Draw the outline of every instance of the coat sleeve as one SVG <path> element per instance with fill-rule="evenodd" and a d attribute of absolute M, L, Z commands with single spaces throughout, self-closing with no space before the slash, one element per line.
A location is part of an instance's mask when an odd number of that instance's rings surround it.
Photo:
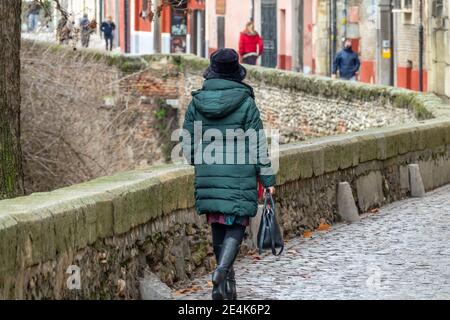
<path fill-rule="evenodd" d="M 341 57 L 341 53 L 339 53 L 341 52 L 337 53 L 333 61 L 332 74 L 337 74 L 338 69 L 340 62 Z"/>
<path fill-rule="evenodd" d="M 199 143 L 194 141 L 195 135 L 194 133 L 195 129 L 194 124 L 195 120 L 194 113 L 194 108 L 192 102 L 189 105 L 185 115 L 183 126 L 182 137 L 182 142 L 183 154 L 186 159 L 190 165 L 194 165 L 195 154 L 196 150 L 195 146 Z"/>
<path fill-rule="evenodd" d="M 260 36 L 258 36 L 258 45 L 259 55 L 262 55 L 264 50 L 264 42 L 262 37 Z"/>
<path fill-rule="evenodd" d="M 359 71 L 360 67 L 360 60 L 358 54 L 354 54 L 356 55 L 355 60 L 355 69 L 354 71 L 355 73 Z"/>
<path fill-rule="evenodd" d="M 256 131 L 257 137 L 257 145 L 256 149 L 257 155 L 257 164 L 256 162 L 257 173 L 263 186 L 267 188 L 275 185 L 276 181 L 272 166 L 272 164 L 268 154 L 268 147 L 266 135 L 265 135 L 262 121 L 260 117 L 260 113 L 253 99 L 249 98 L 250 102 L 250 106 L 249 111 L 247 115 L 246 126 L 246 130 L 252 129 Z"/>

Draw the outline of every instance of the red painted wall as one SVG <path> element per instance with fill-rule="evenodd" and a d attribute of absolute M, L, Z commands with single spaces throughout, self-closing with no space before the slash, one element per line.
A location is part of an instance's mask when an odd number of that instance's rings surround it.
<path fill-rule="evenodd" d="M 188 14 L 186 18 L 187 28 L 187 34 L 192 34 L 191 26 L 192 14 Z"/>
<path fill-rule="evenodd" d="M 120 28 L 119 33 L 119 45 L 121 49 L 122 52 L 125 52 L 125 6 L 125 2 L 124 0 L 120 0 L 119 3 L 119 24 Z"/>
<path fill-rule="evenodd" d="M 353 52 L 357 53 L 358 55 L 360 52 L 360 39 L 356 38 L 352 38 L 354 39 L 351 39 L 352 44 L 352 48 Z M 339 44 L 338 46 L 338 51 L 339 49 Z"/>
<path fill-rule="evenodd" d="M 369 83 L 375 83 L 376 79 L 376 75 L 375 68 L 376 64 L 375 61 L 370 61 L 366 60 L 368 61 L 361 61 L 361 65 L 360 72 L 358 79 L 359 81 Z"/>
<path fill-rule="evenodd" d="M 400 87 L 409 89 L 417 91 L 419 90 L 419 70 L 405 67 L 397 67 L 397 86 Z M 423 90 L 426 91 L 428 90 L 428 75 L 427 70 L 423 70 Z"/>
<path fill-rule="evenodd" d="M 171 33 L 171 10 L 170 6 L 165 5 L 163 8 L 161 15 L 161 32 L 164 33 Z"/>
<path fill-rule="evenodd" d="M 279 69 L 290 70 L 292 69 L 292 57 L 287 55 L 281 54 L 279 54 L 278 57 L 278 67 Z"/>
<path fill-rule="evenodd" d="M 413 70 L 412 73 L 411 89 L 414 90 L 418 91 L 419 89 L 419 79 L 420 79 L 418 70 Z M 423 70 L 423 90 L 424 92 L 428 91 L 428 75 L 427 70 Z"/>
<path fill-rule="evenodd" d="M 138 31 L 143 31 L 150 32 L 151 30 L 151 22 L 149 18 L 143 19 L 140 16 L 141 11 L 145 10 L 148 8 L 143 8 L 143 3 L 140 1 L 136 1 L 135 4 L 135 30 Z"/>
<path fill-rule="evenodd" d="M 188 3 L 188 8 L 189 8 L 193 10 L 205 10 L 206 5 L 205 7 L 206 2 L 205 0 L 201 1 L 195 0 L 189 0 Z"/>

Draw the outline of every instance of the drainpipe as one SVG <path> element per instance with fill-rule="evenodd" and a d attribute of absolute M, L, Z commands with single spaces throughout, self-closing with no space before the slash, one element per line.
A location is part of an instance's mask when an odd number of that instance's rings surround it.
<path fill-rule="evenodd" d="M 395 78 L 394 73 L 395 75 L 394 48 L 394 39 L 395 31 L 394 33 L 395 23 L 394 25 L 393 1 L 391 1 L 390 4 L 390 37 L 391 43 L 390 41 L 391 49 L 391 58 L 390 73 L 390 77 L 389 81 L 391 86 L 394 86 Z"/>
<path fill-rule="evenodd" d="M 419 18 L 419 91 L 423 92 L 423 69 L 424 41 L 424 37 L 423 16 L 423 0 L 419 0 L 419 11 L 420 9 Z"/>
<path fill-rule="evenodd" d="M 333 29 L 332 24 L 333 26 L 333 22 L 332 15 L 333 17 L 332 8 L 332 4 L 333 0 L 328 1 L 328 14 L 327 14 L 329 19 L 328 24 L 328 35 L 329 39 L 328 44 L 328 54 L 329 58 L 328 65 L 328 76 L 330 76 L 332 71 L 333 59 L 333 33 Z"/>
<path fill-rule="evenodd" d="M 344 34 L 344 38 L 347 38 L 348 36 L 348 0 L 345 0 L 344 3 L 344 10 L 345 22 L 345 26 L 344 30 L 345 30 Z"/>
<path fill-rule="evenodd" d="M 379 0 L 378 5 L 378 12 L 377 39 L 376 82 L 383 85 L 393 85 L 393 62 L 394 58 L 393 49 L 393 27 L 392 0 Z M 389 58 L 387 55 L 389 51 Z"/>
<path fill-rule="evenodd" d="M 332 61 L 336 55 L 337 51 L 337 0 L 333 0 L 332 5 Z"/>
<path fill-rule="evenodd" d="M 298 41 L 297 40 L 298 45 L 297 51 L 298 56 L 297 67 L 297 71 L 302 72 L 304 71 L 304 4 L 303 0 L 302 0 L 295 2 L 299 5 L 297 7 L 298 21 L 297 23 Z"/>
<path fill-rule="evenodd" d="M 104 11 L 104 0 L 100 0 L 99 2 L 98 13 L 97 17 L 96 17 L 99 24 L 98 24 L 100 27 L 103 21 Z M 97 31 L 97 32 L 100 36 L 102 39 L 102 33 L 99 27 Z"/>
<path fill-rule="evenodd" d="M 161 18 L 156 14 L 156 10 L 160 4 L 160 0 L 154 0 L 153 3 L 154 3 L 154 7 L 153 11 L 155 12 L 154 19 L 153 39 L 154 41 L 153 45 L 154 49 L 154 53 L 160 53 L 161 51 L 161 28 L 160 24 Z"/>
<path fill-rule="evenodd" d="M 121 41 L 123 41 L 123 39 L 121 39 L 121 34 L 120 30 L 122 27 L 120 17 L 120 1 L 118 0 L 116 0 L 114 8 L 115 8 L 114 14 L 114 18 L 116 26 L 116 31 L 115 31 L 117 36 L 116 37 L 117 39 L 115 40 L 116 42 L 117 47 L 120 47 Z"/>
<path fill-rule="evenodd" d="M 253 22 L 254 22 L 255 14 L 255 1 L 253 0 L 251 0 L 251 10 L 250 15 L 251 13 L 250 21 Z"/>

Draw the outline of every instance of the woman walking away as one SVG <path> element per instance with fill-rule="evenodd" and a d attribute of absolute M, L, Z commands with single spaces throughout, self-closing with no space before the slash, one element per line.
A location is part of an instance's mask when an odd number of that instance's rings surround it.
<path fill-rule="evenodd" d="M 254 25 L 253 22 L 248 22 L 244 31 L 240 33 L 239 48 L 239 53 L 242 59 L 242 62 L 246 64 L 256 65 L 257 58 L 263 54 L 263 39 L 259 35 L 254 29 Z"/>
<path fill-rule="evenodd" d="M 192 92 L 193 98 L 186 113 L 183 127 L 188 139 L 183 136 L 183 147 L 185 155 L 191 165 L 195 165 L 195 191 L 196 209 L 199 215 L 205 214 L 212 230 L 212 240 L 217 266 L 212 276 L 213 287 L 212 296 L 213 300 L 236 299 L 236 284 L 233 263 L 239 251 L 246 227 L 249 223 L 249 218 L 255 216 L 257 211 L 257 177 L 269 192 L 274 193 L 275 178 L 267 152 L 267 144 L 259 111 L 255 103 L 253 89 L 243 82 L 247 71 L 239 62 L 239 56 L 235 50 L 225 48 L 214 52 L 210 59 L 210 65 L 204 73 L 205 80 L 202 89 Z M 198 128 L 201 123 L 201 134 Z M 213 146 L 214 152 L 210 152 Z"/>

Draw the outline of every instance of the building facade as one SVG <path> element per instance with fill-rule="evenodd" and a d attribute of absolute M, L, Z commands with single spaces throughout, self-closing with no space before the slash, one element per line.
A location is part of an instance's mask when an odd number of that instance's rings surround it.
<path fill-rule="evenodd" d="M 206 23 L 206 42 L 208 46 L 208 52 L 209 54 L 222 47 L 233 48 L 238 52 L 240 32 L 244 30 L 246 23 L 256 16 L 252 6 L 253 2 L 250 0 L 245 0 L 241 1 L 237 0 L 206 0 L 206 10 L 207 14 Z M 255 22 L 257 31 L 261 21 L 260 20 L 258 16 Z"/>
<path fill-rule="evenodd" d="M 85 13 L 88 15 L 89 19 L 95 19 L 99 22 L 102 18 L 103 12 L 102 14 L 101 2 L 97 0 L 62 0 L 61 5 L 65 7 L 68 13 L 72 15 L 75 23 L 78 23 Z"/>
<path fill-rule="evenodd" d="M 191 53 L 206 57 L 219 48 L 228 47 L 238 50 L 240 34 L 248 21 L 253 21 L 256 29 L 264 40 L 264 54 L 258 61 L 259 65 L 302 72 L 308 74 L 330 75 L 333 58 L 342 46 L 343 39 L 351 38 L 354 50 L 360 55 L 361 67 L 358 80 L 363 82 L 397 86 L 414 90 L 432 91 L 450 97 L 450 71 L 449 28 L 450 0 L 181 0 L 173 0 L 179 7 L 165 5 L 159 18 L 151 19 L 149 11 L 155 12 L 162 0 L 61 0 L 77 20 L 85 13 L 101 22 L 108 16 L 112 17 L 117 26 L 115 42 L 123 53 L 137 54 L 166 53 Z"/>
<path fill-rule="evenodd" d="M 289 0 L 206 0 L 206 10 L 207 14 L 206 25 L 206 41 L 209 53 L 224 47 L 233 48 L 238 52 L 240 34 L 245 28 L 246 22 L 253 21 L 256 30 L 264 40 L 264 55 L 258 60 L 258 64 L 269 67 L 275 67 L 289 70 L 293 68 L 293 45 L 295 20 L 293 4 L 297 1 Z"/>
<path fill-rule="evenodd" d="M 205 31 L 205 24 L 206 20 L 205 13 L 205 0 L 183 0 L 171 1 L 178 6 L 164 5 L 160 17 L 152 17 L 151 13 L 157 12 L 157 8 L 164 0 L 98 0 L 101 15 L 101 21 L 110 15 L 117 26 L 116 35 L 116 41 L 118 45 L 123 53 L 137 54 L 149 54 L 157 52 L 166 53 L 192 53 L 201 56 L 206 56 Z"/>
<path fill-rule="evenodd" d="M 438 94 L 450 97 L 450 37 L 449 30 L 450 0 L 435 0 L 428 6 L 427 10 L 429 18 L 426 23 L 428 30 L 428 34 L 427 38 L 428 50 L 428 89 Z"/>
<path fill-rule="evenodd" d="M 343 38 L 350 38 L 353 43 L 353 49 L 360 55 L 361 67 L 358 80 L 363 82 L 397 86 L 414 90 L 431 91 L 449 96 L 450 92 L 450 81 L 448 34 L 449 0 L 304 0 L 299 16 L 300 25 L 298 29 L 302 38 L 297 70 L 324 75 L 330 75 L 332 60 L 337 51 L 341 49 Z"/>

